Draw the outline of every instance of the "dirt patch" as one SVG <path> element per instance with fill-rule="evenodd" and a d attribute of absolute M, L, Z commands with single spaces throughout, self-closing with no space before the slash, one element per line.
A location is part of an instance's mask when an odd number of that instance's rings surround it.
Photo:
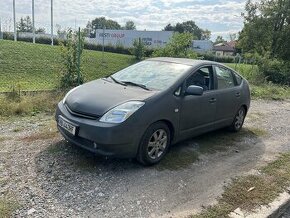
<path fill-rule="evenodd" d="M 82 216 L 119 217 L 148 217 L 165 216 L 163 217 L 185 215 L 184 211 L 198 211 L 202 206 L 206 206 L 215 202 L 217 197 L 223 193 L 223 188 L 233 177 L 247 174 L 273 160 L 281 152 L 289 151 L 290 131 L 289 127 L 290 111 L 290 102 L 260 101 L 253 101 L 243 131 L 235 134 L 222 130 L 206 134 L 178 144 L 172 147 L 168 155 L 159 165 L 147 168 L 141 166 L 133 160 L 108 159 L 96 156 L 75 146 L 68 143 L 59 136 L 54 128 L 53 117 L 41 114 L 31 117 L 26 117 L 1 121 L 0 130 L 4 140 L 0 140 L 1 153 L 0 158 L 0 178 L 6 178 L 2 185 L 0 181 L 0 197 L 9 194 L 16 197 L 20 207 L 13 212 L 13 216 L 32 216 L 37 217 L 58 216 Z M 12 130 L 17 129 L 22 129 L 16 132 Z"/>

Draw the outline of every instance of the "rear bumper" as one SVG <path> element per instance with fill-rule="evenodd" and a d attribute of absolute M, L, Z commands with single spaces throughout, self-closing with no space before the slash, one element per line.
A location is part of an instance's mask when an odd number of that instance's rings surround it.
<path fill-rule="evenodd" d="M 72 124 L 77 127 L 76 135 L 73 135 L 58 125 L 59 131 L 65 139 L 74 144 L 99 155 L 115 157 L 124 158 L 129 158 L 136 157 L 137 152 L 139 143 L 141 139 L 143 133 L 143 129 L 139 127 L 132 123 L 126 121 L 120 124 L 112 124 L 100 122 L 97 120 L 93 120 L 72 115 L 65 107 L 61 101 L 58 105 L 55 118 L 57 123 L 60 115 Z"/>

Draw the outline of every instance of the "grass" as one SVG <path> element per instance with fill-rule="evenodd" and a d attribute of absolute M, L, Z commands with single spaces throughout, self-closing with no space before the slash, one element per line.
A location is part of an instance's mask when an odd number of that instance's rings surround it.
<path fill-rule="evenodd" d="M 238 208 L 240 208 L 245 211 L 251 211 L 261 205 L 266 205 L 275 199 L 278 195 L 289 187 L 290 183 L 290 152 L 283 154 L 276 160 L 270 163 L 264 167 L 259 170 L 260 173 L 256 175 L 250 175 L 236 178 L 232 181 L 230 185 L 226 186 L 224 192 L 220 198 L 218 199 L 218 203 L 205 209 L 199 214 L 190 216 L 193 218 L 201 218 L 228 217 L 228 214 Z"/>
<path fill-rule="evenodd" d="M 25 90 L 42 90 L 53 89 L 58 86 L 59 77 L 62 69 L 60 50 L 59 46 L 42 45 L 23 42 L 15 42 L 7 40 L 0 40 L 0 67 L 1 71 L 0 76 L 0 91 L 10 91 L 13 85 L 16 89 Z M 133 56 L 110 53 L 105 53 L 105 64 L 102 63 L 102 53 L 97 51 L 84 50 L 82 61 L 82 71 L 86 81 L 92 80 L 98 78 L 108 75 L 125 67 L 135 62 L 134 57 Z"/>
<path fill-rule="evenodd" d="M 265 78 L 261 72 L 259 72 L 258 67 L 255 65 L 243 64 L 225 64 L 234 69 L 238 72 L 245 78 L 249 81 L 251 90 L 251 94 L 254 99 L 263 99 L 278 100 L 282 100 L 289 99 L 290 97 L 290 87 L 278 85 L 271 83 L 267 82 Z"/>
<path fill-rule="evenodd" d="M 0 197 L 0 217 L 3 218 L 7 218 L 12 217 L 12 212 L 17 208 L 17 204 L 13 201 L 9 199 L 6 197 Z"/>
<path fill-rule="evenodd" d="M 57 103 L 63 98 L 64 94 L 64 93 L 59 92 L 61 93 L 55 92 L 57 93 L 43 93 L 39 94 L 31 95 L 20 96 L 20 98 L 14 99 L 9 99 L 11 98 L 4 95 L 0 95 L 0 117 L 5 117 L 19 115 L 34 115 L 40 112 L 43 112 L 51 114 L 55 112 Z M 17 130 L 14 131 L 17 132 Z"/>

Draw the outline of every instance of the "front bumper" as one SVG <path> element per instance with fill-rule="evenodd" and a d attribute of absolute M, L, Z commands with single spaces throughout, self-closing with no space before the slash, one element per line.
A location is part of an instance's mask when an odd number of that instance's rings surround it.
<path fill-rule="evenodd" d="M 128 120 L 123 123 L 119 124 L 113 124 L 100 122 L 96 120 L 89 119 L 72 115 L 63 104 L 62 102 L 59 102 L 56 113 L 55 117 L 57 124 L 60 115 L 72 124 L 77 127 L 76 135 L 73 135 L 58 125 L 59 132 L 61 133 L 66 140 L 85 149 L 100 155 L 124 158 L 129 158 L 136 157 L 137 152 L 139 143 L 144 132 L 142 126 L 138 125 L 138 126 L 133 122 L 127 122 Z"/>

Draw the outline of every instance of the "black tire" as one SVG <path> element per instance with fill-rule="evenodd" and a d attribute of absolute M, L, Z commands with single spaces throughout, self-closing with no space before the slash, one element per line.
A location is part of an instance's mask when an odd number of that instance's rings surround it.
<path fill-rule="evenodd" d="M 240 131 L 243 125 L 245 117 L 246 117 L 246 111 L 245 107 L 241 107 L 236 114 L 232 123 L 230 127 L 229 126 L 229 130 L 233 132 L 237 132 Z"/>
<path fill-rule="evenodd" d="M 170 131 L 166 123 L 162 122 L 157 122 L 148 127 L 148 128 L 145 132 L 140 142 L 139 148 L 137 156 L 137 160 L 142 164 L 146 166 L 148 166 L 156 164 L 162 159 L 167 152 L 170 145 L 171 138 Z M 156 139 L 156 142 L 153 141 Z"/>

